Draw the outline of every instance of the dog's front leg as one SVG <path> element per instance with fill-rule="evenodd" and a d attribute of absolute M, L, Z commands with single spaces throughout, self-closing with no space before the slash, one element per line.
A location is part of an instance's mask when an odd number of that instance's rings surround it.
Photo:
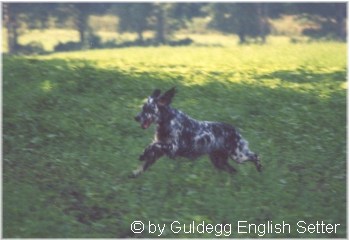
<path fill-rule="evenodd" d="M 165 152 L 166 154 L 167 148 L 168 150 L 167 144 L 157 142 L 148 146 L 144 151 L 142 155 L 140 155 L 139 160 L 142 161 L 153 159 L 157 159 L 164 155 Z"/>
<path fill-rule="evenodd" d="M 155 161 L 161 157 L 165 154 L 165 144 L 159 143 L 153 143 L 145 149 L 143 153 L 139 158 L 140 161 L 144 161 L 143 162 L 135 171 L 134 169 L 132 176 L 135 177 L 139 175 L 143 172 L 147 170 L 151 165 L 155 163 Z"/>

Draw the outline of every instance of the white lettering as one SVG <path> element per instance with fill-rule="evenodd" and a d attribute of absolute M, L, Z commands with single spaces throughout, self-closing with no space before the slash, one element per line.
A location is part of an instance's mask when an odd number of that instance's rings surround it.
<path fill-rule="evenodd" d="M 173 223 L 172 221 L 171 227 L 171 231 L 176 234 L 177 232 L 178 234 L 181 230 L 181 226 L 177 226 L 181 224 L 179 223 L 181 222 L 175 221 Z M 173 226 L 176 222 L 177 225 Z M 176 231 L 174 231 L 175 228 Z"/>
<path fill-rule="evenodd" d="M 332 225 L 333 224 L 327 224 L 323 222 L 325 221 L 316 221 L 316 223 L 310 223 L 308 224 L 304 221 L 298 221 L 297 226 L 298 226 L 297 231 L 297 232 L 302 234 L 305 233 L 312 233 L 323 234 L 328 233 L 328 234 L 337 232 L 337 227 L 341 225 L 340 224 L 336 224 Z"/>
<path fill-rule="evenodd" d="M 244 224 L 242 223 L 247 223 L 247 221 L 238 221 L 238 228 L 237 226 L 238 230 L 236 231 L 240 234 L 243 233 L 248 233 L 245 231 L 246 232 L 241 231 L 241 228 L 245 228 L 248 226 L 244 225 L 241 225 L 241 223 Z"/>

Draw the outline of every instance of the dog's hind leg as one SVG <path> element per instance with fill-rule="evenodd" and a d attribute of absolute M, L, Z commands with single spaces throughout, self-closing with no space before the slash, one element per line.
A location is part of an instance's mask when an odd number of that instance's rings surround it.
<path fill-rule="evenodd" d="M 228 161 L 228 154 L 226 154 L 222 152 L 212 152 L 209 156 L 211 161 L 216 168 L 222 170 L 224 170 L 230 173 L 232 173 L 236 172 L 236 169 L 229 164 Z"/>
<path fill-rule="evenodd" d="M 259 156 L 257 154 L 253 153 L 254 154 L 250 155 L 250 159 L 249 160 L 253 162 L 255 164 L 257 171 L 261 172 L 262 171 L 262 167 Z"/>
<path fill-rule="evenodd" d="M 247 161 L 250 161 L 254 163 L 256 167 L 257 171 L 261 172 L 262 171 L 262 167 L 259 156 L 253 152 L 249 150 L 248 143 L 248 142 L 243 139 L 241 139 L 237 147 L 234 152 L 231 156 L 235 161 L 239 163 L 243 163 Z"/>

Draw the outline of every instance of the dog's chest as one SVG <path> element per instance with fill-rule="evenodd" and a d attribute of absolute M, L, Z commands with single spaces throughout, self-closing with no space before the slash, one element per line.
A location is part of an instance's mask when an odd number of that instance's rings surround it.
<path fill-rule="evenodd" d="M 167 123 L 158 125 L 155 137 L 157 141 L 168 143 L 176 141 L 180 137 L 183 130 L 183 128 L 179 121 L 175 120 L 172 120 L 168 122 Z"/>

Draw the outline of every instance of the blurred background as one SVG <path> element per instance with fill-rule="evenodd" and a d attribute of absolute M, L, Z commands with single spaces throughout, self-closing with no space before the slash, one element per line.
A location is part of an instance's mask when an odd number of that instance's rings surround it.
<path fill-rule="evenodd" d="M 283 237 L 298 238 L 345 238 L 347 234 L 346 222 L 347 138 L 347 3 L 151 3 L 2 3 L 3 33 L 2 83 L 3 95 L 3 237 L 8 238 L 155 238 L 156 234 L 145 232 L 138 234 L 132 232 L 130 226 L 133 221 L 139 221 L 170 225 L 174 220 L 183 223 L 232 224 L 231 238 Z M 175 86 L 178 90 L 171 105 L 198 120 L 219 121 L 234 125 L 249 142 L 250 149 L 260 155 L 264 169 L 259 174 L 252 164 L 231 164 L 239 171 L 233 175 L 215 169 L 206 155 L 196 161 L 180 158 L 175 160 L 163 157 L 138 179 L 128 179 L 129 174 L 140 165 L 138 157 L 153 139 L 155 126 L 143 131 L 133 117 L 140 111 L 144 100 L 157 88 L 163 91 Z M 259 224 L 286 222 L 291 225 L 291 232 L 286 234 L 270 233 L 259 236 L 255 233 L 237 234 L 237 221 Z M 315 232 L 300 234 L 295 230 L 298 220 L 314 225 L 318 221 L 327 224 L 340 224 L 337 231 L 325 234 Z M 171 238 L 216 238 L 215 233 L 172 233 L 168 227 L 160 237 Z"/>
<path fill-rule="evenodd" d="M 346 3 L 146 3 L 123 3 L 3 3 L 3 48 L 6 53 L 40 54 L 55 51 L 68 51 L 85 49 L 112 48 L 131 46 L 182 45 L 199 44 L 221 44 L 215 40 L 208 38 L 208 35 L 218 34 L 233 35 L 232 42 L 247 43 L 265 43 L 268 36 L 285 36 L 294 42 L 313 40 L 346 40 Z"/>

